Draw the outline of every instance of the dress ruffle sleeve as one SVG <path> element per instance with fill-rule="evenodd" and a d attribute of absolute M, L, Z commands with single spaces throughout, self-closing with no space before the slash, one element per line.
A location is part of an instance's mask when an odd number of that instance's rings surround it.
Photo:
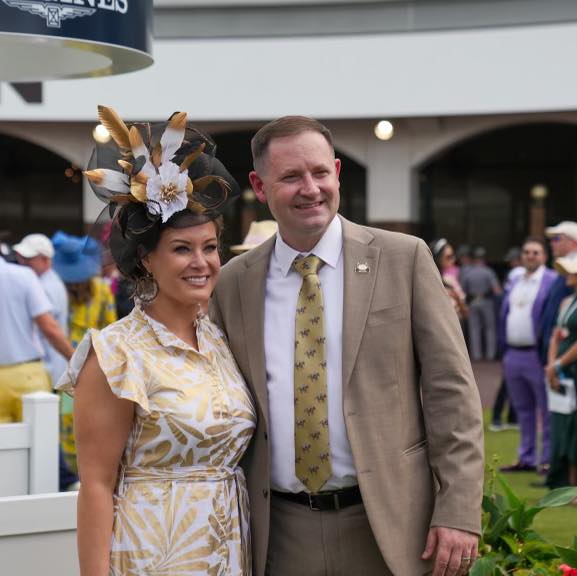
<path fill-rule="evenodd" d="M 113 393 L 119 398 L 126 399 L 136 403 L 146 414 L 150 414 L 149 400 L 147 395 L 144 370 L 135 354 L 131 354 L 130 350 L 117 334 L 107 335 L 100 331 L 92 329 L 87 332 L 77 347 L 68 365 L 67 369 L 57 384 L 56 389 L 73 395 L 79 373 L 84 365 L 92 347 L 94 348 L 99 364 Z"/>

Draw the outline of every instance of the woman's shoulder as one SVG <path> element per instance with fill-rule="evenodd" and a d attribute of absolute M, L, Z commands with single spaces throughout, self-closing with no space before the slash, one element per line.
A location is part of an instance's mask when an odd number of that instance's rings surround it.
<path fill-rule="evenodd" d="M 141 333 L 146 326 L 146 322 L 144 322 L 136 307 L 126 316 L 108 325 L 104 328 L 96 332 L 102 337 L 108 340 L 117 340 L 121 342 L 127 343 L 131 341 L 131 337 L 138 333 Z"/>

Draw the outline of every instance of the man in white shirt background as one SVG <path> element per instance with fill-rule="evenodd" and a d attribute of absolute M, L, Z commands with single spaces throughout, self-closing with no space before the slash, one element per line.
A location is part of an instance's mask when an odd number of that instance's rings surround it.
<path fill-rule="evenodd" d="M 49 238 L 42 234 L 31 234 L 24 237 L 21 242 L 13 246 L 18 262 L 31 268 L 37 275 L 52 306 L 51 313 L 62 329 L 64 333 L 68 334 L 68 294 L 64 284 L 52 267 L 52 259 L 54 255 L 54 248 Z M 45 353 L 42 359 L 51 379 L 53 387 L 55 385 L 66 368 L 67 364 L 66 358 L 56 351 L 46 338 L 41 334 L 41 338 Z"/>
<path fill-rule="evenodd" d="M 521 436 L 517 463 L 500 468 L 503 472 L 534 471 L 547 466 L 549 457 L 549 421 L 544 374 L 544 366 L 539 355 L 539 332 L 544 307 L 551 288 L 557 277 L 557 273 L 545 267 L 546 257 L 545 244 L 539 239 L 528 238 L 522 245 L 521 262 L 526 272 L 513 280 L 503 300 L 500 318 L 500 340 L 504 349 L 503 362 L 505 377 L 510 400 L 516 412 L 520 428 Z M 537 422 L 540 418 L 542 435 L 540 456 L 537 447 Z"/>

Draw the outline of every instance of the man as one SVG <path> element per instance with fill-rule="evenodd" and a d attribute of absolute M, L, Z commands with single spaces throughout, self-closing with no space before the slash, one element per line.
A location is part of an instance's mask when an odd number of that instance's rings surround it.
<path fill-rule="evenodd" d="M 13 250 L 19 263 L 29 267 L 34 271 L 40 280 L 43 289 L 51 304 L 51 312 L 64 334 L 68 334 L 68 295 L 65 285 L 52 267 L 52 262 L 55 252 L 53 245 L 49 238 L 42 234 L 31 234 L 24 237 L 20 243 L 13 246 Z M 53 347 L 45 336 L 41 332 L 40 336 L 44 352 L 42 360 L 51 380 L 51 386 L 54 387 L 67 367 L 67 360 Z M 78 486 L 78 476 L 68 468 L 60 446 L 59 461 L 59 490 L 65 491 Z"/>
<path fill-rule="evenodd" d="M 560 275 L 555 281 L 548 295 L 543 311 L 540 328 L 540 354 L 543 365 L 547 365 L 549 343 L 556 323 L 559 307 L 562 300 L 574 292 L 565 284 L 565 277 Z M 555 226 L 547 228 L 545 232 L 549 240 L 554 260 L 563 257 L 577 257 L 577 222 L 568 221 L 564 221 Z"/>
<path fill-rule="evenodd" d="M 248 176 L 259 200 L 267 203 L 279 226 L 279 233 L 224 267 L 212 304 L 213 318 L 224 328 L 237 361 L 252 390 L 258 411 L 258 427 L 245 459 L 251 507 L 254 575 L 260 576 L 360 574 L 364 576 L 422 574 L 449 576 L 465 573 L 477 553 L 483 473 L 480 401 L 456 315 L 425 243 L 410 236 L 362 227 L 338 217 L 340 160 L 335 159 L 330 132 L 314 119 L 287 116 L 262 127 L 252 140 L 254 171 Z"/>
<path fill-rule="evenodd" d="M 538 331 L 547 297 L 557 277 L 557 273 L 545 267 L 546 256 L 545 247 L 541 240 L 529 238 L 522 246 L 522 264 L 526 271 L 524 275 L 512 280 L 510 289 L 505 295 L 502 305 L 500 319 L 500 339 L 504 347 L 503 364 L 509 398 L 515 410 L 520 427 L 521 439 L 518 452 L 519 458 L 516 463 L 500 468 L 505 472 L 536 471 L 538 465 L 545 468 L 549 459 L 549 421 L 543 363 L 540 358 L 538 346 Z M 537 420 L 540 416 L 542 435 L 542 451 L 539 459 L 537 455 Z"/>
<path fill-rule="evenodd" d="M 39 336 L 40 331 L 55 349 L 67 359 L 71 357 L 73 350 L 64 333 L 50 312 L 51 305 L 35 273 L 26 267 L 9 263 L 0 257 L 0 345 L 0 422 L 12 422 L 21 420 L 21 395 L 38 390 L 49 391 L 51 389 L 49 376 L 41 360 L 44 353 Z"/>
<path fill-rule="evenodd" d="M 484 248 L 478 247 L 474 250 L 472 264 L 464 275 L 462 287 L 467 296 L 468 308 L 468 325 L 469 341 L 472 359 L 476 361 L 484 359 L 491 361 L 495 359 L 497 348 L 497 330 L 495 298 L 501 291 L 497 277 L 493 270 L 486 265 L 485 259 L 486 253 Z M 483 354 L 483 342 L 485 346 L 485 354 Z"/>
<path fill-rule="evenodd" d="M 31 234 L 24 237 L 19 244 L 12 247 L 20 264 L 28 266 L 36 273 L 51 304 L 51 313 L 66 335 L 68 329 L 68 295 L 63 282 L 52 268 L 52 259 L 54 255 L 54 248 L 49 238 L 42 234 Z M 42 342 L 45 352 L 42 360 L 51 377 L 52 384 L 54 387 L 67 367 L 66 359 L 52 347 L 45 337 L 41 335 Z"/>

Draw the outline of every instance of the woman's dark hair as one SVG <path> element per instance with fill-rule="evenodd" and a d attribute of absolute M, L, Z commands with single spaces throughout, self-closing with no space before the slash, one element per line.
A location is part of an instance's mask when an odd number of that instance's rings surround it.
<path fill-rule="evenodd" d="M 140 262 L 145 256 L 155 250 L 165 229 L 170 228 L 179 229 L 214 222 L 219 240 L 223 227 L 223 219 L 220 214 L 207 212 L 203 214 L 198 214 L 187 209 L 177 212 L 163 224 L 160 219 L 151 220 L 146 204 L 134 202 L 123 206 L 119 211 L 118 215 L 112 226 L 110 237 L 110 250 L 113 258 L 120 272 L 129 279 L 136 280 L 148 274 Z"/>
<path fill-rule="evenodd" d="M 441 238 L 434 240 L 429 244 L 429 248 L 433 256 L 434 261 L 437 267 L 441 272 L 441 260 L 445 249 L 449 246 L 449 242 L 444 238 Z"/>

